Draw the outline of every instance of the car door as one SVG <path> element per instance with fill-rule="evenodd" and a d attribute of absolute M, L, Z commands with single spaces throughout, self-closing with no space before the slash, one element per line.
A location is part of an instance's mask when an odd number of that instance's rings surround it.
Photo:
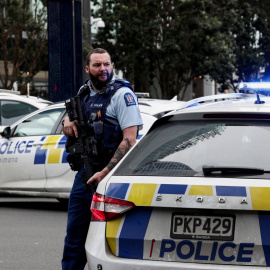
<path fill-rule="evenodd" d="M 3 189 L 22 190 L 27 191 L 44 191 L 45 189 L 46 178 L 45 165 L 48 159 L 48 153 L 50 150 L 51 135 L 58 119 L 65 108 L 54 108 L 41 111 L 33 114 L 28 118 L 24 118 L 23 120 L 13 127 L 12 137 L 8 139 L 4 138 L 0 138 L 0 168 L 1 172 L 0 181 L 0 188 Z"/>
<path fill-rule="evenodd" d="M 63 195 L 70 192 L 73 184 L 74 179 L 76 172 L 72 171 L 66 159 L 67 153 L 65 150 L 65 144 L 67 139 L 65 135 L 63 134 L 62 129 L 61 121 L 59 121 L 57 126 L 53 135 L 47 138 L 48 142 L 48 157 L 46 163 L 45 162 L 46 182 L 45 187 L 47 192 L 52 192 L 59 193 Z M 66 116 L 62 114 L 61 119 L 62 119 Z"/>

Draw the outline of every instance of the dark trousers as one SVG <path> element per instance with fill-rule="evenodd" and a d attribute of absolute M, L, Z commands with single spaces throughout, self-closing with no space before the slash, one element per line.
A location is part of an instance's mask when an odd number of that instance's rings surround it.
<path fill-rule="evenodd" d="M 92 196 L 91 192 L 85 192 L 83 184 L 81 178 L 81 172 L 85 169 L 81 169 L 76 175 L 69 199 L 67 229 L 64 246 L 62 265 L 62 270 L 84 270 L 85 266 L 87 262 L 85 248 L 85 243 L 89 226 L 90 224 L 91 216 L 90 205 L 91 207 Z"/>

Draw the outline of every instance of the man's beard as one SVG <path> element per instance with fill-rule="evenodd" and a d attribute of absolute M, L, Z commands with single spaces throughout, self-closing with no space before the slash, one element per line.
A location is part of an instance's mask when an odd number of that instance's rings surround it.
<path fill-rule="evenodd" d="M 109 78 L 105 81 L 102 81 L 98 79 L 98 76 L 94 76 L 89 70 L 89 75 L 91 82 L 96 89 L 99 90 L 100 90 L 108 84 L 111 80 L 113 76 L 113 70 L 112 70 L 108 77 Z"/>

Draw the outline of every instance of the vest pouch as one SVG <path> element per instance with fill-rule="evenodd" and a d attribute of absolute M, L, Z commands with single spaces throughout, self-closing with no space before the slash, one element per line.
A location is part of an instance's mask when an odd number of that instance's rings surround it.
<path fill-rule="evenodd" d="M 103 129 L 103 122 L 93 122 L 93 125 L 95 137 L 96 140 L 100 140 L 102 139 Z"/>
<path fill-rule="evenodd" d="M 74 155 L 68 154 L 66 159 L 69 164 L 70 168 L 74 171 L 79 171 L 83 164 L 82 165 L 81 159 L 81 155 L 75 154 Z"/>
<path fill-rule="evenodd" d="M 103 137 L 103 147 L 106 149 L 112 149 L 116 150 L 116 149 L 122 140 L 122 131 L 119 125 L 115 125 L 109 124 L 104 122 L 103 130 L 104 128 Z"/>

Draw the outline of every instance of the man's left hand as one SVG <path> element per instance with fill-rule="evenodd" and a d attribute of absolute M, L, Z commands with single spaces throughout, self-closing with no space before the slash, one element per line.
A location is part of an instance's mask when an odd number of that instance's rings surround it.
<path fill-rule="evenodd" d="M 123 139 L 121 143 L 119 145 L 114 154 L 114 155 L 108 165 L 101 171 L 94 174 L 87 182 L 87 184 L 89 184 L 93 183 L 96 185 L 106 176 L 131 148 L 135 145 L 136 141 L 137 131 L 138 126 L 132 126 L 123 130 Z"/>
<path fill-rule="evenodd" d="M 94 183 L 95 185 L 99 185 L 97 184 L 109 173 L 109 169 L 105 167 L 102 171 L 96 173 L 87 181 L 87 185 L 88 184 Z"/>

